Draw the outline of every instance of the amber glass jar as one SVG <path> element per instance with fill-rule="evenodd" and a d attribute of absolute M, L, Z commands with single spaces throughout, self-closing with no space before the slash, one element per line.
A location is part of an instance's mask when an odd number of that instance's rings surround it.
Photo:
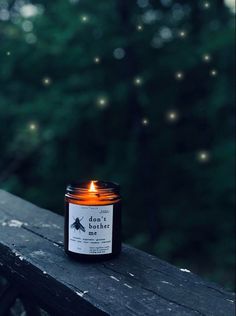
<path fill-rule="evenodd" d="M 64 244 L 65 252 L 70 256 L 76 259 L 84 261 L 93 261 L 106 260 L 117 256 L 121 250 L 121 204 L 120 187 L 116 183 L 101 181 L 85 181 L 76 183 L 69 184 L 66 189 L 65 199 Z"/>

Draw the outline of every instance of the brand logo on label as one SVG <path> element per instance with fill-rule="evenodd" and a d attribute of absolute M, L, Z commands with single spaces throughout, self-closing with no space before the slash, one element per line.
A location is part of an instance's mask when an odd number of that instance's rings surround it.
<path fill-rule="evenodd" d="M 80 231 L 85 232 L 85 228 L 84 227 L 81 223 L 82 219 L 83 221 L 83 216 L 80 220 L 77 216 L 77 218 L 74 218 L 74 222 L 75 223 L 71 224 L 71 228 L 75 229 L 73 230 L 78 230 L 80 233 Z"/>

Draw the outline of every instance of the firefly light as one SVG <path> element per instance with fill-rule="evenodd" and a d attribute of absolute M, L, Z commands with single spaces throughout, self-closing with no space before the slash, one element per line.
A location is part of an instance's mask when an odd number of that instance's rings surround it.
<path fill-rule="evenodd" d="M 168 121 L 173 122 L 178 120 L 178 115 L 177 111 L 171 110 L 167 112 L 166 117 Z"/>
<path fill-rule="evenodd" d="M 185 38 L 187 34 L 186 31 L 182 30 L 180 32 L 179 30 L 179 35 L 181 38 Z"/>
<path fill-rule="evenodd" d="M 203 58 L 203 61 L 208 62 L 211 60 L 211 56 L 208 54 L 204 54 L 202 58 Z"/>
<path fill-rule="evenodd" d="M 52 81 L 51 78 L 47 77 L 44 77 L 42 80 L 43 85 L 45 86 L 49 86 L 50 85 Z"/>
<path fill-rule="evenodd" d="M 208 2 L 204 2 L 203 7 L 206 9 L 210 8 L 210 3 Z"/>
<path fill-rule="evenodd" d="M 182 80 L 184 76 L 183 72 L 177 72 L 175 75 L 176 79 L 178 80 Z"/>
<path fill-rule="evenodd" d="M 143 81 L 141 77 L 138 77 L 134 78 L 134 83 L 137 87 L 138 86 L 142 85 Z"/>
<path fill-rule="evenodd" d="M 108 102 L 107 98 L 103 97 L 101 97 L 97 99 L 97 103 L 98 107 L 102 109 L 106 107 L 107 107 L 108 103 Z"/>
<path fill-rule="evenodd" d="M 30 131 L 34 131 L 37 130 L 37 124 L 33 122 L 32 121 L 29 125 L 29 129 Z"/>
<path fill-rule="evenodd" d="M 149 123 L 149 119 L 147 118 L 143 118 L 142 121 L 142 125 L 147 126 Z"/>
<path fill-rule="evenodd" d="M 88 20 L 88 16 L 84 15 L 81 16 L 81 21 L 83 22 L 87 22 Z"/>
<path fill-rule="evenodd" d="M 142 31 L 143 30 L 143 26 L 141 25 L 137 25 L 137 29 L 138 31 Z"/>
<path fill-rule="evenodd" d="M 100 59 L 97 55 L 94 59 L 94 63 L 99 64 L 100 63 Z"/>
<path fill-rule="evenodd" d="M 218 72 L 216 69 L 213 69 L 210 71 L 210 75 L 214 77 L 217 76 Z"/>
<path fill-rule="evenodd" d="M 209 153 L 210 152 L 204 151 L 199 151 L 197 154 L 197 160 L 198 158 L 199 162 L 204 163 L 208 161 L 209 161 L 210 156 Z"/>

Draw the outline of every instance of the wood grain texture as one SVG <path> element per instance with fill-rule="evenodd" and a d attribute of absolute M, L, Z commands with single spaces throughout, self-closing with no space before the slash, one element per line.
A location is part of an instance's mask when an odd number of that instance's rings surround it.
<path fill-rule="evenodd" d="M 187 270 L 175 267 L 151 255 L 126 245 L 124 245 L 120 256 L 113 260 L 100 263 L 79 263 L 68 258 L 63 249 L 63 217 L 29 203 L 4 191 L 0 191 L 0 271 L 17 284 L 29 295 L 40 303 L 42 307 L 55 315 L 103 315 L 172 315 L 233 316 L 235 296 L 218 285 L 205 281 Z"/>

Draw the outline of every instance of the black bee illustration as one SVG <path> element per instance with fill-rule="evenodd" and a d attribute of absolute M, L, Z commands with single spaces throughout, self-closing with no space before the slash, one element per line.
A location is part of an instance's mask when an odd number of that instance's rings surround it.
<path fill-rule="evenodd" d="M 85 228 L 84 227 L 81 223 L 82 219 L 83 221 L 83 216 L 80 220 L 77 216 L 77 218 L 74 218 L 74 222 L 75 223 L 71 224 L 71 228 L 78 230 L 79 232 L 81 231 L 85 232 Z"/>

